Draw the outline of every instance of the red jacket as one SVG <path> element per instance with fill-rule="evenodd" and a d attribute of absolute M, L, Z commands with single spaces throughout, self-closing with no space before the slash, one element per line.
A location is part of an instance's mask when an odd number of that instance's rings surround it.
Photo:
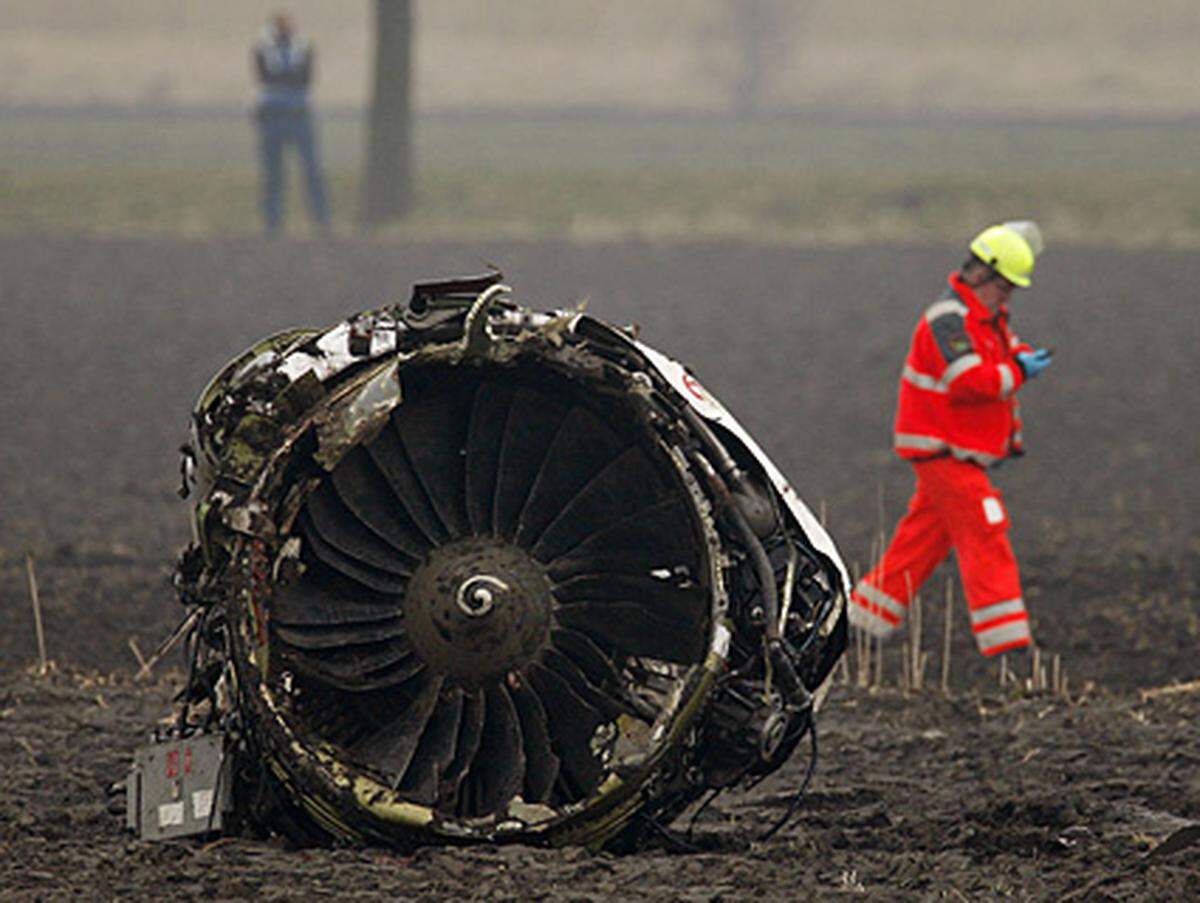
<path fill-rule="evenodd" d="M 955 271 L 949 278 L 949 288 L 926 310 L 915 330 L 901 377 L 893 445 L 900 456 L 911 460 L 948 455 L 989 466 L 1022 451 L 1019 412 L 1015 394 L 1026 380 L 1014 354 L 1029 349 L 1008 328 L 1008 308 L 992 313 Z"/>

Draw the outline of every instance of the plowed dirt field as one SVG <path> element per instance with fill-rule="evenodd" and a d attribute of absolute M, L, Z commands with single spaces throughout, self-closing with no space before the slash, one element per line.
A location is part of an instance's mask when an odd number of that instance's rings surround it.
<path fill-rule="evenodd" d="M 0 757 L 0 885 L 4 899 L 152 897 L 571 899 L 788 899 L 865 894 L 874 898 L 1195 899 L 1200 892 L 1200 695 L 1185 684 L 1200 678 L 1200 517 L 1200 321 L 1194 306 L 1200 259 L 1190 255 L 1051 248 L 1036 286 L 1013 304 L 1016 331 L 1059 352 L 1050 370 L 1022 392 L 1029 455 L 995 474 L 1010 509 L 1036 637 L 1048 654 L 1062 655 L 1070 698 L 997 686 L 996 667 L 973 652 L 960 595 L 955 604 L 949 692 L 899 690 L 900 644 L 887 648 L 880 687 L 836 686 L 820 719 L 820 763 L 796 820 L 767 842 L 756 841 L 805 772 L 803 754 L 752 792 L 724 794 L 696 821 L 689 852 L 663 847 L 627 856 L 522 848 L 420 851 L 406 858 L 381 850 L 291 850 L 270 839 L 145 844 L 128 835 L 106 791 L 180 684 L 176 658 L 139 683 L 131 643 L 148 653 L 182 615 L 168 582 L 174 557 L 188 539 L 186 507 L 177 497 L 177 455 L 191 404 L 209 377 L 253 340 L 290 325 L 328 325 L 351 312 L 402 299 L 415 280 L 501 267 L 521 300 L 541 309 L 584 301 L 603 319 L 641 324 L 643 339 L 688 364 L 754 434 L 814 508 L 822 508 L 848 562 L 861 565 L 904 508 L 912 478 L 888 450 L 896 380 L 911 326 L 962 253 L 954 247 L 807 250 L 739 244 L 700 245 L 495 243 L 394 246 L 365 242 L 197 242 L 0 238 Z M 931 684 L 940 682 L 943 574 L 929 586 L 925 622 Z M 40 677 L 26 576 L 26 553 L 36 567 L 52 673 Z"/>

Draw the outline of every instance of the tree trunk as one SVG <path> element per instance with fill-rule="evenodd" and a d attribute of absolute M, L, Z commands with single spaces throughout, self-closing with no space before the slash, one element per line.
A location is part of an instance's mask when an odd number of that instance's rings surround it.
<path fill-rule="evenodd" d="M 731 25 L 734 66 L 731 95 L 731 112 L 737 117 L 752 117 L 764 112 L 777 73 L 794 62 L 792 58 L 798 50 L 799 36 L 811 4 L 794 0 L 727 0 L 727 11 Z"/>
<path fill-rule="evenodd" d="M 411 0 L 375 0 L 375 51 L 373 89 L 368 120 L 366 175 L 362 198 L 361 221 L 369 227 L 401 218 L 410 207 L 412 195 L 411 109 L 412 39 Z"/>

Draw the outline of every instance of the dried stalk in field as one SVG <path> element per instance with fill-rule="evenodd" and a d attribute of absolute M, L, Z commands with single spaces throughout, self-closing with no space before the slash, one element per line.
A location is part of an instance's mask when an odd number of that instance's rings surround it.
<path fill-rule="evenodd" d="M 139 675 L 147 669 L 147 663 L 136 641 L 135 637 L 132 636 L 127 639 L 127 644 L 138 663 L 139 667 Z"/>
<path fill-rule="evenodd" d="M 38 676 L 45 676 L 48 671 L 44 632 L 38 586 L 32 554 L 27 553 L 25 557 L 26 572 L 35 625 L 36 638 L 38 650 Z"/>
<path fill-rule="evenodd" d="M 870 637 L 865 630 L 855 627 L 852 631 L 853 646 L 855 659 L 855 684 L 858 688 L 867 689 L 870 685 Z M 875 550 L 873 542 L 870 554 L 869 564 L 873 566 Z M 854 566 L 857 583 L 859 567 L 856 562 Z"/>
<path fill-rule="evenodd" d="M 921 598 L 919 594 L 913 595 L 910 582 L 908 591 L 911 602 L 910 625 L 910 646 L 909 661 L 911 670 L 910 675 L 910 685 L 914 691 L 921 691 L 923 684 L 922 650 L 923 642 L 923 627 Z"/>
<path fill-rule="evenodd" d="M 948 576 L 946 584 L 944 622 L 942 660 L 941 687 L 943 693 L 948 695 L 949 691 L 950 662 L 951 652 L 952 628 L 953 591 L 951 580 Z"/>
<path fill-rule="evenodd" d="M 882 637 L 877 637 L 875 645 L 877 654 L 873 687 L 879 688 L 882 687 L 884 678 L 883 674 L 884 644 Z"/>
<path fill-rule="evenodd" d="M 855 630 L 855 638 L 857 673 L 856 680 L 857 686 L 864 689 L 870 686 L 870 660 L 869 635 L 860 628 Z"/>
<path fill-rule="evenodd" d="M 1056 653 L 1052 660 L 1052 691 L 1055 696 L 1069 701 L 1069 695 L 1067 691 L 1067 677 L 1066 672 L 1061 663 L 1061 655 Z"/>
<path fill-rule="evenodd" d="M 143 661 L 135 648 L 135 653 L 141 662 L 141 666 L 136 676 L 138 680 L 147 678 L 153 669 L 183 638 L 199 619 L 201 615 L 201 609 L 196 609 L 189 614 L 154 651 L 150 658 Z M 134 643 L 131 637 L 130 644 Z"/>
<path fill-rule="evenodd" d="M 853 663 L 850 669 L 853 675 L 852 681 L 854 686 L 861 688 L 866 686 L 864 674 L 863 651 L 863 632 L 860 627 L 850 626 L 850 642 L 847 654 L 853 656 Z M 852 579 L 856 585 L 862 574 L 859 563 L 855 561 L 852 566 Z"/>

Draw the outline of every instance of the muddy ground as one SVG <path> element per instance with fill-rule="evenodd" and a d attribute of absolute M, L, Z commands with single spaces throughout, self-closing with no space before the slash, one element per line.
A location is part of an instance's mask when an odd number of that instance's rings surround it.
<path fill-rule="evenodd" d="M 822 507 L 849 563 L 866 562 L 874 537 L 903 511 L 911 477 L 887 451 L 896 377 L 915 316 L 961 253 L 949 247 L 809 251 L 738 244 L 662 245 L 442 244 L 396 247 L 364 242 L 196 243 L 0 238 L 0 692 L 0 884 L 6 898 L 405 896 L 526 899 L 824 897 L 865 893 L 878 898 L 1188 899 L 1200 893 L 1200 772 L 1200 693 L 1154 691 L 1200 678 L 1197 507 L 1200 502 L 1200 320 L 1195 309 L 1200 259 L 1180 254 L 1056 249 L 1044 259 L 1037 289 L 1016 300 L 1017 330 L 1058 350 L 1053 368 L 1022 393 L 1030 455 L 996 473 L 1015 521 L 1014 538 L 1039 643 L 1066 663 L 1071 699 L 998 688 L 995 667 L 974 654 L 958 598 L 949 693 L 898 691 L 899 648 L 888 648 L 882 688 L 836 687 L 820 721 L 820 764 L 796 821 L 765 843 L 754 840 L 804 773 L 803 755 L 750 793 L 723 795 L 695 824 L 691 854 L 660 848 L 628 856 L 530 849 L 423 850 L 408 858 L 377 850 L 289 851 L 277 842 L 243 839 L 146 845 L 125 834 L 105 792 L 179 684 L 174 658 L 139 683 L 130 639 L 144 652 L 154 647 L 181 616 L 168 583 L 173 558 L 187 539 L 186 508 L 176 497 L 178 448 L 195 394 L 224 362 L 256 338 L 294 324 L 320 325 L 403 296 L 413 280 L 500 266 L 532 307 L 565 307 L 585 298 L 597 316 L 640 323 L 644 339 L 688 363 L 743 421 L 816 509 Z M 40 678 L 26 582 L 26 552 L 35 562 L 53 671 Z M 931 681 L 938 683 L 944 574 L 938 574 L 925 602 Z"/>

